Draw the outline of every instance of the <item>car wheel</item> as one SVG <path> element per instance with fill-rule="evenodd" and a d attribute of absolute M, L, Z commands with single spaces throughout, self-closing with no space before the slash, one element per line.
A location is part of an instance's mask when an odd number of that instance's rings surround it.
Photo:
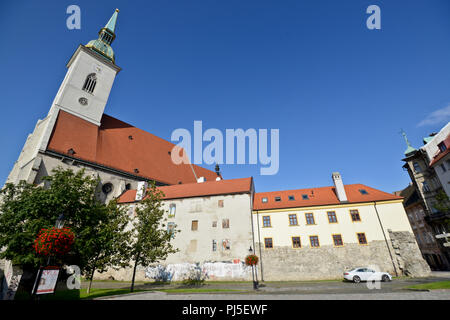
<path fill-rule="evenodd" d="M 390 279 L 388 275 L 383 275 L 382 277 L 382 281 L 385 282 L 391 281 L 390 280 Z"/>
<path fill-rule="evenodd" d="M 356 283 L 357 283 L 361 282 L 361 278 L 358 276 L 354 276 L 353 278 L 353 282 Z"/>

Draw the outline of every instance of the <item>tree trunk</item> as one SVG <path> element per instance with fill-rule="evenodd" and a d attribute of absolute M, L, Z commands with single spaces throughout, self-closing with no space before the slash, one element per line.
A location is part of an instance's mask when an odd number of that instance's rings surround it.
<path fill-rule="evenodd" d="M 93 278 L 96 268 L 96 263 L 100 255 L 99 253 L 95 259 L 92 272 L 91 272 L 89 284 L 87 289 L 87 293 L 89 296 L 91 288 L 93 280 Z"/>
<path fill-rule="evenodd" d="M 93 277 L 95 272 L 95 268 L 94 267 L 90 276 L 90 279 L 89 284 L 87 289 L 87 293 L 89 296 L 91 288 L 93 280 Z"/>
<path fill-rule="evenodd" d="M 133 292 L 134 290 L 134 286 L 136 270 L 138 263 L 139 262 L 140 254 L 138 253 L 136 258 L 133 270 L 132 282 L 130 291 Z"/>

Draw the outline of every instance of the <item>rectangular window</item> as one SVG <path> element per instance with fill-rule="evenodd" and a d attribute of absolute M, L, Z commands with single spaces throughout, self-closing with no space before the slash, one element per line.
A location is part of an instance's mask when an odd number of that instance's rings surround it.
<path fill-rule="evenodd" d="M 212 251 L 217 251 L 217 241 L 216 240 L 212 240 Z"/>
<path fill-rule="evenodd" d="M 337 220 L 336 213 L 334 211 L 331 211 L 327 212 L 329 223 L 335 223 L 339 222 Z"/>
<path fill-rule="evenodd" d="M 172 239 L 174 237 L 175 223 L 173 222 L 168 222 L 167 226 L 167 230 L 169 234 L 171 234 Z"/>
<path fill-rule="evenodd" d="M 229 219 L 223 219 L 222 222 L 222 228 L 229 228 Z"/>
<path fill-rule="evenodd" d="M 440 165 L 443 172 L 446 172 L 447 171 L 445 166 L 443 163 Z"/>
<path fill-rule="evenodd" d="M 262 199 L 262 203 L 267 203 L 268 202 L 268 198 L 267 197 L 263 197 Z"/>
<path fill-rule="evenodd" d="M 334 246 L 343 246 L 343 242 L 342 237 L 340 234 L 336 234 L 332 236 L 333 238 Z"/>
<path fill-rule="evenodd" d="M 293 226 L 298 225 L 297 216 L 296 214 L 289 214 L 289 225 Z"/>
<path fill-rule="evenodd" d="M 358 210 L 350 210 L 351 218 L 353 222 L 361 221 L 360 215 Z"/>
<path fill-rule="evenodd" d="M 212 227 L 215 228 L 217 227 L 217 221 L 212 221 Z"/>
<path fill-rule="evenodd" d="M 302 197 L 303 200 L 308 200 L 309 198 L 307 194 L 303 194 Z"/>
<path fill-rule="evenodd" d="M 218 200 L 218 207 L 224 207 L 224 200 Z"/>
<path fill-rule="evenodd" d="M 198 230 L 198 220 L 194 220 L 192 221 L 191 230 L 194 231 Z"/>
<path fill-rule="evenodd" d="M 292 195 L 288 196 L 288 198 L 289 201 L 294 201 L 295 199 L 296 198 Z"/>
<path fill-rule="evenodd" d="M 170 204 L 169 214 L 169 218 L 175 217 L 176 209 L 176 204 Z"/>
<path fill-rule="evenodd" d="M 271 227 L 271 221 L 270 216 L 263 216 L 263 227 Z"/>
<path fill-rule="evenodd" d="M 366 189 L 359 189 L 359 192 L 363 195 L 367 195 L 368 193 Z"/>
<path fill-rule="evenodd" d="M 222 240 L 222 249 L 225 251 L 230 250 L 231 244 L 230 240 L 229 239 L 226 239 Z"/>
<path fill-rule="evenodd" d="M 413 162 L 413 166 L 414 170 L 416 173 L 420 173 L 422 171 L 421 168 L 421 167 L 418 162 Z"/>
<path fill-rule="evenodd" d="M 266 249 L 269 248 L 273 248 L 273 243 L 272 238 L 264 238 L 265 247 Z"/>
<path fill-rule="evenodd" d="M 301 244 L 300 237 L 296 236 L 298 237 L 292 237 L 292 244 L 293 248 L 301 248 Z"/>
<path fill-rule="evenodd" d="M 442 153 L 443 152 L 447 149 L 447 147 L 444 142 L 442 142 L 438 144 L 438 147 Z"/>
<path fill-rule="evenodd" d="M 307 213 L 305 214 L 306 220 L 306 224 L 309 225 L 314 225 L 315 223 L 314 217 L 313 213 Z"/>
<path fill-rule="evenodd" d="M 282 201 L 281 200 L 281 197 L 275 197 L 275 201 L 278 202 Z"/>
<path fill-rule="evenodd" d="M 310 241 L 311 247 L 318 247 L 320 246 L 319 241 L 319 240 L 318 236 L 310 236 Z"/>
<path fill-rule="evenodd" d="M 365 233 L 357 233 L 358 240 L 359 244 L 367 244 L 367 241 Z"/>

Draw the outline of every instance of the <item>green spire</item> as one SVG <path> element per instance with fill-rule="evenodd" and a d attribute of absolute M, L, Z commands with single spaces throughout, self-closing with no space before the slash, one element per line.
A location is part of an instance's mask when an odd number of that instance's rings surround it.
<path fill-rule="evenodd" d="M 407 156 L 411 155 L 414 152 L 418 150 L 414 148 L 413 148 L 410 143 L 406 135 L 406 134 L 402 128 L 401 131 L 401 132 L 404 138 L 407 145 L 407 148 L 404 153 L 406 157 Z"/>
<path fill-rule="evenodd" d="M 118 16 L 119 9 L 116 9 L 115 11 L 108 22 L 105 26 L 105 29 L 107 29 L 113 33 L 115 32 L 115 28 L 117 20 L 117 16 Z"/>
<path fill-rule="evenodd" d="M 95 52 L 100 54 L 115 64 L 115 58 L 113 50 L 110 45 L 114 40 L 116 36 L 115 34 L 115 30 L 119 9 L 116 9 L 106 25 L 99 31 L 99 35 L 98 39 L 90 41 L 85 47 L 89 48 Z"/>

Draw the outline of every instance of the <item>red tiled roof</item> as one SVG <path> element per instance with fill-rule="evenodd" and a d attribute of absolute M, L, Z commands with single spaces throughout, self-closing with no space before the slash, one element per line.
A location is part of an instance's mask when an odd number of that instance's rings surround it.
<path fill-rule="evenodd" d="M 202 183 L 198 183 L 182 184 L 158 187 L 164 194 L 163 199 L 173 199 L 194 197 L 218 195 L 232 194 L 247 193 L 251 193 L 253 183 L 251 178 L 240 178 L 242 179 L 237 179 L 214 181 L 206 181 Z M 129 203 L 135 201 L 136 194 L 136 190 L 128 190 L 119 197 L 119 203 Z"/>
<path fill-rule="evenodd" d="M 433 166 L 446 155 L 450 152 L 450 134 L 449 134 L 444 141 L 443 141 L 446 147 L 446 150 L 442 152 L 443 151 L 440 151 L 434 156 L 429 165 L 431 167 Z"/>
<path fill-rule="evenodd" d="M 114 169 L 126 172 L 139 177 L 155 180 L 164 184 L 192 183 L 196 181 L 191 166 L 187 164 L 176 165 L 172 162 L 170 152 L 174 146 L 174 144 L 156 136 L 105 114 L 102 118 L 100 127 L 64 111 L 60 111 L 48 145 L 47 150 L 69 155 L 68 150 L 73 149 L 75 152 L 72 157 L 87 161 Z M 193 164 L 197 177 L 204 177 L 208 180 L 215 180 L 218 175 L 214 172 Z"/>
<path fill-rule="evenodd" d="M 256 193 L 254 199 L 253 210 L 279 209 L 286 208 L 305 207 L 327 205 L 336 205 L 341 203 L 338 199 L 333 186 L 314 188 L 294 190 L 280 191 Z M 397 200 L 404 198 L 388 193 L 360 184 L 344 185 L 344 187 L 347 195 L 348 203 L 357 203 L 388 200 Z M 269 202 L 263 203 L 262 201 L 263 196 L 267 198 Z M 303 200 L 302 195 L 308 195 L 309 200 Z M 289 200 L 287 196 L 295 196 L 295 200 Z M 276 202 L 274 197 L 281 197 L 281 201 Z M 366 190 L 367 194 L 361 194 L 360 189 Z"/>

